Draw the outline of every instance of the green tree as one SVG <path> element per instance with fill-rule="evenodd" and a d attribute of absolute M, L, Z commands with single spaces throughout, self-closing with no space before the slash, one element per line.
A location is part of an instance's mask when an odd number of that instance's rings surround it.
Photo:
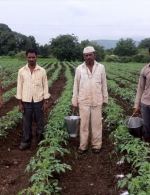
<path fill-rule="evenodd" d="M 6 24 L 0 23 L 0 33 L 6 31 L 11 32 L 11 30 Z"/>
<path fill-rule="evenodd" d="M 13 49 L 15 46 L 15 42 L 14 37 L 12 32 L 6 31 L 5 32 L 1 32 L 0 35 L 0 55 L 7 55 L 9 51 L 13 51 Z"/>
<path fill-rule="evenodd" d="M 73 35 L 66 34 L 68 35 L 60 35 L 55 38 L 52 39 L 50 43 L 50 50 L 51 54 L 53 54 L 58 60 L 63 61 L 73 61 L 77 60 L 79 55 L 80 55 L 80 44 L 78 42 L 78 38 L 72 34 Z"/>
<path fill-rule="evenodd" d="M 13 51 L 9 51 L 8 56 L 11 56 L 9 57 L 14 58 L 15 54 L 15 52 Z"/>
<path fill-rule="evenodd" d="M 136 54 L 137 52 L 137 48 L 133 39 L 129 38 L 128 38 L 125 40 L 121 38 L 117 43 L 115 48 L 114 50 L 114 54 L 120 56 L 131 56 Z"/>
<path fill-rule="evenodd" d="M 39 51 L 38 52 L 41 57 L 46 58 L 50 55 L 50 46 L 47 44 L 43 45 L 45 46 L 39 46 Z"/>
<path fill-rule="evenodd" d="M 0 24 L 0 55 L 8 55 L 9 52 L 12 51 L 16 53 L 20 51 L 24 50 L 24 51 L 30 48 L 33 48 L 38 49 L 39 46 L 38 45 L 36 42 L 35 38 L 32 36 L 27 37 L 27 36 L 21 34 L 13 31 L 6 25 L 4 24 Z"/>
<path fill-rule="evenodd" d="M 39 44 L 37 44 L 35 39 L 34 36 L 31 36 L 27 37 L 27 38 L 30 45 L 31 46 L 26 49 L 33 48 L 35 49 L 38 50 Z"/>
<path fill-rule="evenodd" d="M 10 52 L 8 51 L 13 51 L 14 49 L 15 46 L 16 48 L 15 38 L 13 33 L 10 28 L 6 25 L 1 23 L 0 26 L 0 55 L 6 55 Z"/>
<path fill-rule="evenodd" d="M 17 60 L 24 61 L 26 58 L 26 51 L 22 51 L 18 53 L 14 56 L 17 58 L 19 59 Z"/>
<path fill-rule="evenodd" d="M 91 45 L 93 43 L 91 42 L 87 39 L 88 40 L 85 40 L 81 41 L 81 46 L 82 50 L 86 47 Z"/>
<path fill-rule="evenodd" d="M 148 48 L 140 48 L 139 47 L 138 52 L 135 56 L 134 55 L 132 59 L 134 59 L 132 61 L 136 62 L 145 63 L 149 63 L 150 62 L 150 58 L 148 50 Z"/>
<path fill-rule="evenodd" d="M 139 49 L 144 48 L 149 48 L 150 46 L 150 38 L 146 38 L 142 40 L 141 40 L 138 46 L 138 48 L 141 48 Z"/>
<path fill-rule="evenodd" d="M 19 51 L 23 51 L 21 50 L 25 51 L 30 48 L 33 48 L 37 50 L 38 48 L 38 44 L 36 42 L 34 37 L 32 36 L 30 36 L 28 37 L 22 34 L 15 32 L 13 32 L 15 38 L 16 48 L 20 49 L 19 50 Z"/>
<path fill-rule="evenodd" d="M 106 49 L 105 52 L 107 55 L 113 55 L 114 53 L 114 48 L 109 48 L 111 49 Z"/>

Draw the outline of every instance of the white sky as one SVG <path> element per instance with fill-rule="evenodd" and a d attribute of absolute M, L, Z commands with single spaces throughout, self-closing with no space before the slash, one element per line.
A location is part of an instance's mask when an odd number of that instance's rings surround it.
<path fill-rule="evenodd" d="M 137 41 L 146 38 L 150 38 L 150 24 L 149 20 L 150 14 L 150 0 L 0 0 L 0 23 L 8 25 L 11 30 L 29 36 L 31 35 L 35 37 L 37 43 L 41 45 L 48 44 L 51 39 L 56 37 L 60 35 L 69 34 L 73 34 L 78 37 L 79 42 L 87 39 L 92 40 L 103 39 L 114 40 L 118 40 L 121 38 L 132 38 Z"/>

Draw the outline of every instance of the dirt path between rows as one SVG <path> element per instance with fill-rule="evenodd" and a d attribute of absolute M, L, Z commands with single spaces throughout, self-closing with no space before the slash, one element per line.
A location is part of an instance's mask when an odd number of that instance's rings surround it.
<path fill-rule="evenodd" d="M 17 195 L 17 194 L 21 189 L 26 188 L 30 185 L 29 178 L 30 180 L 31 173 L 25 173 L 25 169 L 30 160 L 32 156 L 34 156 L 38 148 L 36 144 L 35 136 L 35 132 L 34 123 L 33 126 L 33 130 L 34 138 L 32 143 L 31 148 L 25 151 L 20 151 L 19 148 L 20 143 L 22 139 L 22 121 L 20 121 L 16 128 L 12 129 L 9 133 L 6 139 L 0 139 L 0 191 L 0 195 Z M 66 80 L 62 77 L 55 81 L 52 86 L 49 90 L 51 95 L 51 97 L 48 104 L 48 109 L 45 113 L 45 122 L 46 124 L 48 118 L 49 112 L 53 109 L 55 105 L 55 101 L 59 98 L 62 92 L 65 85 Z M 16 105 L 16 101 L 14 98 L 14 104 L 12 99 L 11 101 L 11 107 L 10 104 L 9 104 L 3 105 L 5 106 L 1 109 L 4 113 L 3 109 L 10 110 Z M 61 75 L 63 75 L 63 72 L 61 72 Z"/>
<path fill-rule="evenodd" d="M 71 153 L 62 158 L 63 162 L 68 164 L 72 166 L 72 171 L 68 171 L 65 173 L 58 176 L 59 181 L 62 188 L 61 195 L 120 195 L 123 191 L 117 188 L 117 182 L 118 180 L 117 175 L 129 173 L 130 169 L 129 165 L 119 165 L 116 163 L 120 161 L 120 156 L 115 153 L 113 149 L 114 148 L 114 144 L 110 142 L 109 137 L 109 133 L 107 130 L 107 126 L 103 122 L 103 143 L 101 152 L 98 154 L 93 154 L 91 151 L 90 146 L 88 152 L 83 155 L 77 154 L 77 149 L 79 145 L 79 136 L 76 138 L 70 138 L 68 141 L 68 147 Z"/>

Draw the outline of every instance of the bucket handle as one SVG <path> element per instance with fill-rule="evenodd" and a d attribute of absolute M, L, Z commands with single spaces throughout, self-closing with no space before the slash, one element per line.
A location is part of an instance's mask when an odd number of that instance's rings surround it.
<path fill-rule="evenodd" d="M 72 117 L 75 113 L 76 110 L 76 114 L 79 115 L 79 114 L 74 107 L 73 109 L 72 107 Z"/>
<path fill-rule="evenodd" d="M 130 115 L 130 117 L 128 123 L 128 127 L 131 119 L 134 115 L 134 112 L 131 117 Z"/>

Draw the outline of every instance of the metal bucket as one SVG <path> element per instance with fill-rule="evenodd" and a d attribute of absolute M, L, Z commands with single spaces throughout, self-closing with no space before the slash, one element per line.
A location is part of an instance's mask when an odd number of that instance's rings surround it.
<path fill-rule="evenodd" d="M 125 124 L 128 128 L 129 129 L 129 133 L 135 137 L 141 138 L 142 136 L 143 121 L 143 119 L 138 117 L 134 117 L 132 118 L 130 117 L 125 123 Z"/>
<path fill-rule="evenodd" d="M 71 138 L 72 137 L 77 137 L 78 132 L 79 128 L 79 126 L 80 116 L 67 116 L 63 119 L 65 119 L 67 127 L 68 132 Z"/>

